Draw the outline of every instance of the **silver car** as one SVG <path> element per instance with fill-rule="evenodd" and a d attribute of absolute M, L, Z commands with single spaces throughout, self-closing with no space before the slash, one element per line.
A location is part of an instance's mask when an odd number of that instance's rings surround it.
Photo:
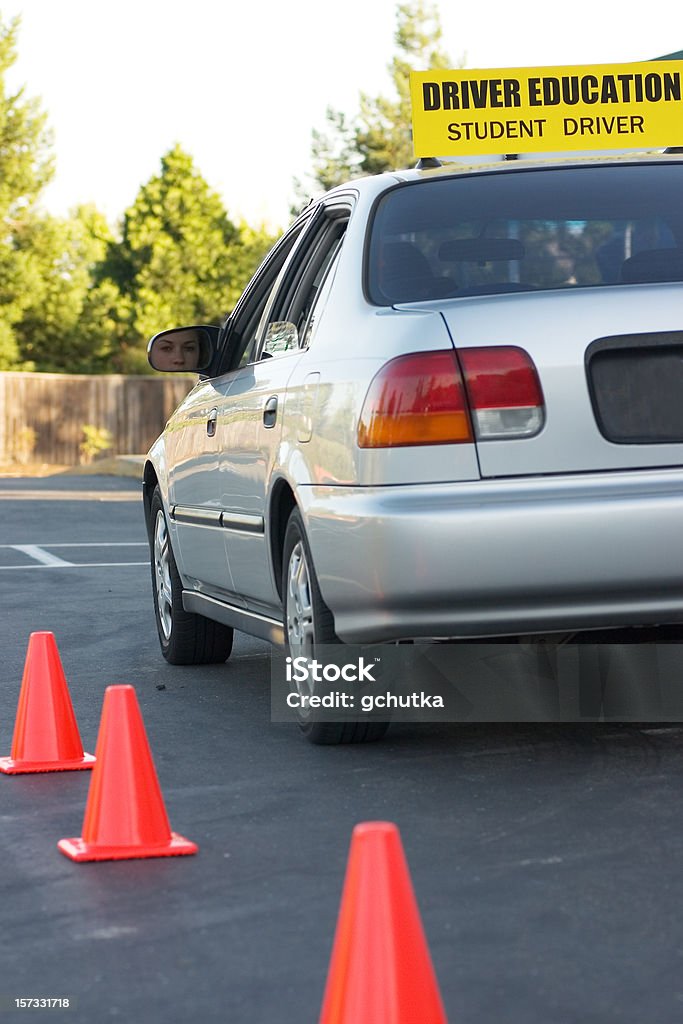
<path fill-rule="evenodd" d="M 318 644 L 391 642 L 410 639 L 510 637 L 683 623 L 683 158 L 670 154 L 561 162 L 510 162 L 475 168 L 443 167 L 383 174 L 339 186 L 304 211 L 267 257 L 222 328 L 202 326 L 160 332 L 150 342 L 149 359 L 157 369 L 188 369 L 187 358 L 170 367 L 166 353 L 184 344 L 201 376 L 149 452 L 144 472 L 145 506 L 152 550 L 155 607 L 162 652 L 171 663 L 217 662 L 229 657 L 234 627 L 309 655 Z"/>

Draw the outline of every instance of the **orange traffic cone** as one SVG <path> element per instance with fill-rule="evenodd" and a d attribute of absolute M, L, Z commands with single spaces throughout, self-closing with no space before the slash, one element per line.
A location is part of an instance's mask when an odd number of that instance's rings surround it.
<path fill-rule="evenodd" d="M 97 763 L 93 772 L 86 805 L 82 837 L 59 840 L 58 847 L 65 855 L 76 861 L 111 860 L 167 856 L 197 853 L 197 845 L 171 831 L 135 691 L 131 685 L 115 685 L 106 689 L 96 750 Z"/>
<path fill-rule="evenodd" d="M 20 694 L 10 757 L 0 758 L 0 772 L 12 774 L 87 769 L 92 768 L 96 758 L 84 752 L 54 634 L 50 632 L 35 632 L 30 635 Z"/>
<path fill-rule="evenodd" d="M 353 833 L 340 909 L 319 1024 L 447 1024 L 397 826 L 384 822 L 370 822 L 357 825 Z"/>

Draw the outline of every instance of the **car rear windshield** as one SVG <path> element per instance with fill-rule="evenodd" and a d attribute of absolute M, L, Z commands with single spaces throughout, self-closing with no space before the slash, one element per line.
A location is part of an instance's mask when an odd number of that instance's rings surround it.
<path fill-rule="evenodd" d="M 683 162 L 636 164 L 626 162 L 594 166 L 499 171 L 432 179 L 399 185 L 384 195 L 377 206 L 371 228 L 366 275 L 369 297 L 379 305 L 443 298 L 528 291 L 683 280 Z"/>

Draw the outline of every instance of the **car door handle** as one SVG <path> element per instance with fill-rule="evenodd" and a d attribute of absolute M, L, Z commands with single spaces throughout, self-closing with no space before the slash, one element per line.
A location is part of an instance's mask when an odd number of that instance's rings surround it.
<path fill-rule="evenodd" d="M 216 433 L 217 419 L 217 407 L 211 410 L 208 416 L 206 426 L 207 435 L 210 437 L 214 437 Z"/>
<path fill-rule="evenodd" d="M 265 403 L 263 414 L 263 423 L 266 428 L 271 428 L 275 426 L 277 416 L 278 396 L 271 396 Z"/>

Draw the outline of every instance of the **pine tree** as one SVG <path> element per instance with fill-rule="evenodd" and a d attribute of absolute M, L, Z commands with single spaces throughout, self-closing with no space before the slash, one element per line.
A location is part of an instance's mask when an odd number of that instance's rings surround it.
<path fill-rule="evenodd" d="M 239 285 L 234 278 L 231 251 L 239 242 L 239 230 L 230 220 L 217 193 L 212 190 L 194 165 L 192 158 L 178 144 L 161 159 L 161 171 L 142 186 L 133 204 L 125 213 L 121 243 L 113 243 L 99 275 L 112 281 L 120 293 L 118 308 L 120 350 L 118 358 L 119 369 L 124 372 L 147 372 L 145 349 L 150 336 L 163 329 L 184 324 L 219 322 L 239 296 Z"/>
<path fill-rule="evenodd" d="M 441 47 L 443 34 L 437 7 L 423 0 L 398 4 L 395 40 L 397 51 L 388 68 L 394 95 L 373 97 L 365 93 L 360 93 L 358 114 L 353 118 L 338 110 L 327 108 L 327 130 L 313 132 L 312 155 L 312 174 L 316 190 L 326 190 L 352 177 L 411 166 L 415 163 L 411 135 L 411 108 L 409 90 L 409 71 L 456 67 Z M 303 199 L 307 191 L 298 180 L 295 187 L 299 199 Z"/>

